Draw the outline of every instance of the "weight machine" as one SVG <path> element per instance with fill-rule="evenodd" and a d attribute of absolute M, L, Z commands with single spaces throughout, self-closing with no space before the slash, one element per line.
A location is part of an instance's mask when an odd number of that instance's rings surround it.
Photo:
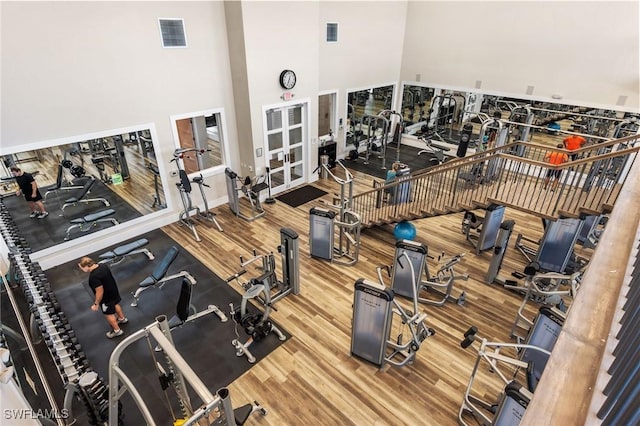
<path fill-rule="evenodd" d="M 514 426 L 519 424 L 532 397 L 535 386 L 534 366 L 532 361 L 526 361 L 521 358 L 524 351 L 537 353 L 548 358 L 550 351 L 537 346 L 538 341 L 533 339 L 527 344 L 518 344 L 491 342 L 477 336 L 477 327 L 471 327 L 464 334 L 464 339 L 461 343 L 461 347 L 466 349 L 479 340 L 478 353 L 458 416 L 458 424 L 468 426 L 464 414 L 471 414 L 478 423 L 484 425 L 506 426 L 510 425 Z M 495 374 L 503 385 L 502 390 L 492 402 L 481 399 L 487 396 L 486 385 L 476 392 L 474 388 L 478 371 L 486 371 L 480 368 L 481 364 L 487 367 L 488 371 Z M 519 372 L 525 372 L 525 379 L 528 386 L 521 385 L 518 381 Z M 506 353 L 510 349 L 516 351 L 516 356 L 511 356 Z"/>
<path fill-rule="evenodd" d="M 404 127 L 403 118 L 402 114 L 392 110 L 386 109 L 378 113 L 378 116 L 386 118 L 389 125 L 389 131 L 391 130 L 392 116 L 398 116 L 398 122 L 397 122 L 393 132 L 392 141 L 396 146 L 396 162 L 400 162 L 400 155 L 401 143 L 402 135 Z M 385 168 L 384 159 L 383 161 L 383 169 Z M 383 156 L 385 155 L 386 151 L 387 150 L 383 151 Z"/>
<path fill-rule="evenodd" d="M 194 238 L 197 242 L 201 241 L 196 229 L 196 225 L 191 216 L 191 212 L 195 212 L 194 217 L 207 220 L 215 224 L 219 231 L 223 233 L 223 230 L 215 218 L 215 214 L 209 211 L 207 198 L 203 187 L 210 187 L 204 183 L 202 175 L 196 176 L 190 180 L 185 170 L 180 167 L 179 160 L 189 157 L 185 154 L 192 152 L 197 156 L 202 155 L 209 150 L 204 149 L 188 148 L 175 149 L 171 162 L 175 162 L 180 180 L 176 185 L 179 190 L 184 210 L 180 214 L 179 218 L 180 222 L 192 231 Z M 201 211 L 199 207 L 193 205 L 191 197 L 191 193 L 192 187 L 191 183 L 196 183 L 199 187 L 204 204 L 204 211 Z"/>
<path fill-rule="evenodd" d="M 574 299 L 579 289 L 582 275 L 582 272 L 577 272 L 570 275 L 560 274 L 553 272 L 532 275 L 528 270 L 528 276 L 523 287 L 514 287 L 524 292 L 523 300 L 519 307 L 509 336 L 520 341 L 526 338 L 520 331 L 529 332 L 534 324 L 534 320 L 525 315 L 527 303 L 532 302 L 548 306 L 553 306 L 562 311 L 566 310 L 567 302 Z M 535 264 L 529 267 L 536 268 Z"/>
<path fill-rule="evenodd" d="M 229 168 L 225 168 L 225 172 L 226 184 L 228 196 L 228 203 L 231 210 L 235 215 L 248 221 L 252 221 L 265 215 L 265 211 L 262 207 L 260 198 L 262 192 L 270 187 L 265 176 L 257 176 L 253 178 L 247 176 L 243 178 L 239 177 L 236 173 Z M 248 215 L 241 212 L 239 197 L 240 192 L 244 194 L 250 203 L 251 212 Z"/>
<path fill-rule="evenodd" d="M 545 271 L 563 273 L 570 265 L 570 269 L 581 269 L 587 262 L 574 256 L 574 248 L 584 222 L 584 218 L 560 218 L 555 221 L 543 219 L 544 235 L 540 241 L 536 241 L 519 234 L 514 245 L 524 256 L 530 262 L 537 262 L 541 270 Z M 538 244 L 537 249 L 525 243 L 534 244 Z"/>
<path fill-rule="evenodd" d="M 484 217 L 477 215 L 470 211 L 465 211 L 462 223 L 462 233 L 465 234 L 466 238 L 475 249 L 477 256 L 483 251 L 493 248 L 495 245 L 498 233 L 505 211 L 505 207 L 492 203 L 487 208 Z M 479 233 L 475 236 L 471 231 L 473 230 Z"/>
<path fill-rule="evenodd" d="M 417 242 L 408 240 L 402 240 L 397 242 L 394 256 L 395 262 L 392 266 L 385 265 L 377 267 L 377 273 L 380 283 L 384 285 L 382 271 L 385 270 L 391 279 L 390 287 L 394 294 L 409 298 L 414 297 L 414 285 L 417 290 L 417 301 L 436 306 L 443 306 L 447 300 L 463 306 L 466 297 L 465 292 L 461 291 L 459 297 L 453 297 L 452 293 L 456 279 L 468 280 L 468 275 L 455 275 L 454 266 L 459 263 L 464 255 L 460 254 L 444 260 L 440 265 L 434 277 L 430 275 L 426 259 L 429 255 L 427 246 Z M 421 297 L 422 292 L 429 293 L 434 293 L 440 298 Z M 401 262 L 406 258 L 411 264 L 411 269 L 404 268 Z M 438 261 L 442 260 L 444 255 L 438 256 Z M 414 270 L 417 275 L 414 280 L 413 274 Z M 426 279 L 422 280 L 423 274 Z"/>
<path fill-rule="evenodd" d="M 102 181 L 110 182 L 111 180 L 106 173 L 105 165 L 108 164 L 112 169 L 114 174 L 120 174 L 123 180 L 130 179 L 130 174 L 125 153 L 123 139 L 121 135 L 118 135 L 107 138 L 103 138 L 87 141 L 92 161 L 96 166 L 100 172 Z"/>
<path fill-rule="evenodd" d="M 338 216 L 334 211 L 318 208 L 311 208 L 310 213 L 310 229 L 309 234 L 310 256 L 345 265 L 353 265 L 358 262 L 360 242 L 361 221 L 359 215 L 351 210 L 353 195 L 353 176 L 340 160 L 335 163 L 344 169 L 345 179 L 337 177 L 326 164 L 320 164 L 327 174 L 331 176 L 341 187 L 340 197 L 337 205 L 330 206 L 339 210 Z M 337 230 L 338 244 L 335 244 L 335 236 Z"/>
<path fill-rule="evenodd" d="M 127 391 L 140 411 L 147 425 L 157 425 L 148 407 L 129 376 L 122 369 L 120 365 L 120 358 L 125 349 L 137 341 L 146 338 L 154 363 L 159 374 L 159 379 L 167 400 L 167 404 L 174 421 L 180 420 L 182 425 L 211 424 L 232 426 L 245 423 L 251 413 L 258 411 L 266 416 L 266 410 L 257 404 L 244 406 L 234 411 L 228 389 L 222 387 L 214 396 L 175 348 L 166 316 L 162 315 L 157 317 L 154 323 L 126 337 L 112 352 L 109 360 L 108 419 L 108 426 L 117 426 L 119 418 L 120 400 Z M 172 384 L 179 401 L 183 418 L 177 419 L 170 402 L 166 390 Z M 154 339 L 165 355 L 165 367 L 157 360 L 149 337 Z M 189 394 L 187 383 L 203 403 L 200 407 L 193 407 Z M 211 415 L 217 412 L 217 418 L 212 422 Z"/>
<path fill-rule="evenodd" d="M 515 223 L 513 220 L 504 220 L 500 226 L 493 249 L 492 257 L 486 278 L 484 283 L 491 284 L 495 282 L 502 285 L 515 285 L 516 282 L 509 280 L 509 281 L 499 276 L 499 272 L 501 268 L 502 264 Z"/>
<path fill-rule="evenodd" d="M 267 255 L 258 255 L 254 249 L 253 253 L 253 257 L 245 261 L 241 255 L 240 259 L 241 270 L 226 280 L 227 284 L 235 279 L 242 287 L 246 292 L 257 282 L 265 283 L 270 289 L 270 303 L 272 305 L 289 294 L 298 295 L 300 291 L 299 266 L 299 247 L 298 234 L 293 230 L 289 228 L 280 228 L 281 243 L 276 249 L 281 256 L 282 264 L 282 280 L 277 280 L 275 255 L 272 252 Z M 252 278 L 247 282 L 240 282 L 239 278 L 247 272 L 246 267 L 257 262 L 262 263 L 259 268 L 261 275 L 256 278 Z M 259 295 L 254 298 L 259 301 L 262 305 L 266 306 L 267 301 Z M 272 295 L 271 291 L 275 291 Z"/>
<path fill-rule="evenodd" d="M 427 314 L 419 312 L 416 272 L 408 255 L 404 253 L 396 260 L 398 265 L 403 268 L 407 266 L 413 279 L 413 311 L 405 310 L 394 297 L 394 292 L 383 285 L 362 279 L 357 280 L 355 284 L 351 340 L 351 353 L 381 367 L 386 363 L 401 367 L 414 362 L 416 355 L 422 344 L 427 338 L 435 334 L 434 330 L 426 326 L 425 322 Z M 395 339 L 390 339 L 392 324 L 393 314 L 398 315 L 404 328 L 409 332 L 410 338 L 404 343 L 402 331 Z"/>
<path fill-rule="evenodd" d="M 250 281 L 251 285 L 245 292 L 242 297 L 241 305 L 235 308 L 232 302 L 230 306 L 231 315 L 235 323 L 235 328 L 236 338 L 231 342 L 236 350 L 236 356 L 240 357 L 245 355 L 249 363 L 256 363 L 256 358 L 248 349 L 254 342 L 262 340 L 272 333 L 276 335 L 281 342 L 287 339 L 282 331 L 274 325 L 270 319 L 270 315 L 273 303 L 270 294 L 270 290 L 271 282 L 263 276 Z M 257 299 L 264 305 L 264 311 L 260 312 L 249 312 L 248 307 L 249 301 L 253 299 Z M 241 343 L 237 330 L 238 325 L 242 326 L 245 332 L 249 337 L 245 343 Z"/>
<path fill-rule="evenodd" d="M 370 115 L 366 114 L 361 117 L 361 127 L 366 125 L 366 149 L 362 155 L 359 151 L 360 142 L 356 142 L 355 148 L 356 146 L 357 158 L 364 158 L 364 164 L 369 164 L 369 160 L 372 152 L 378 152 L 377 157 L 382 160 L 381 169 L 386 169 L 386 148 L 388 140 L 389 127 L 390 125 L 389 121 L 386 117 L 379 115 Z M 377 135 L 378 129 L 381 129 L 381 134 Z M 380 146 L 377 145 L 379 141 Z"/>

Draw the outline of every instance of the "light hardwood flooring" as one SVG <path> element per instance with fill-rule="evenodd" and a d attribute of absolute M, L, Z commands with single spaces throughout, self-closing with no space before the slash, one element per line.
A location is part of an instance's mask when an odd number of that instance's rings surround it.
<path fill-rule="evenodd" d="M 309 257 L 309 208 L 323 205 L 321 198 L 294 209 L 280 202 L 265 206 L 266 216 L 253 222 L 246 222 L 233 216 L 226 205 L 213 209 L 225 232 L 218 232 L 213 226 L 199 225 L 200 243 L 194 242 L 189 231 L 175 223 L 163 229 L 219 276 L 225 278 L 239 270 L 239 256 L 250 256 L 253 249 L 263 252 L 276 251 L 281 226 L 293 228 L 300 236 L 300 266 L 301 294 L 280 300 L 272 318 L 294 336 L 230 385 L 233 403 L 237 406 L 255 399 L 269 409 L 269 416 L 252 418 L 252 424 L 289 425 L 319 424 L 346 425 L 454 425 L 477 352 L 473 349 L 462 349 L 459 344 L 470 325 L 478 326 L 480 335 L 496 341 L 510 341 L 509 333 L 523 296 L 483 283 L 491 256 L 490 250 L 477 256 L 461 232 L 462 213 L 416 220 L 417 240 L 428 245 L 430 253 L 466 254 L 456 273 L 469 273 L 469 281 L 458 281 L 455 287 L 466 292 L 465 306 L 448 303 L 442 307 L 421 305 L 428 315 L 427 322 L 437 333 L 425 341 L 413 364 L 400 368 L 386 366 L 382 369 L 350 355 L 350 339 L 354 282 L 359 278 L 376 279 L 376 266 L 392 263 L 394 244 L 391 225 L 366 230 L 362 235 L 360 261 L 354 266 L 341 266 Z M 512 247 L 518 232 L 537 240 L 543 233 L 540 219 L 514 210 L 507 210 L 506 218 L 515 219 L 516 225 L 501 273 L 508 278 L 512 271 L 522 271 L 526 263 L 521 254 Z M 497 389 L 496 384 L 478 384 L 490 399 Z M 330 203 L 332 193 L 337 192 L 328 181 L 318 182 L 330 193 L 322 198 Z M 211 347 L 212 351 L 234 351 L 230 341 L 228 347 Z M 370 178 L 358 174 L 357 179 L 367 182 Z M 435 262 L 430 260 L 430 272 L 435 271 Z"/>

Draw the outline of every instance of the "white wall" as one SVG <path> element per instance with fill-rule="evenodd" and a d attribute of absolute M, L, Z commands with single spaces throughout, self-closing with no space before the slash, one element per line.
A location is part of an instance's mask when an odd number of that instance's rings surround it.
<path fill-rule="evenodd" d="M 169 161 L 175 147 L 171 129 L 170 116 L 224 107 L 228 123 L 226 136 L 230 142 L 232 157 L 237 158 L 237 138 L 231 82 L 223 2 L 169 2 L 1 2 L 2 93 L 0 147 L 3 152 L 18 152 L 23 147 L 47 143 L 52 140 L 154 122 L 158 138 L 154 140 L 161 167 L 169 168 Z M 183 18 L 185 23 L 188 49 L 163 49 L 157 18 Z M 211 178 L 209 200 L 226 196 L 223 174 Z M 167 196 L 177 208 L 180 200 L 172 180 L 167 180 L 164 187 Z M 177 213 L 168 211 L 172 216 L 177 218 Z"/>
<path fill-rule="evenodd" d="M 534 86 L 533 98 L 548 99 L 557 94 L 563 96 L 562 103 L 609 107 L 613 109 L 635 110 L 639 109 L 639 11 L 638 2 L 588 1 L 430 1 L 426 2 L 410 1 L 408 7 L 406 32 L 402 62 L 402 80 L 415 81 L 417 74 L 421 74 L 421 81 L 426 84 L 474 88 L 477 80 L 482 81 L 481 90 L 515 95 L 526 95 L 527 86 Z M 616 104 L 620 95 L 628 97 L 623 108 Z"/>
<path fill-rule="evenodd" d="M 338 115 L 346 124 L 347 91 L 368 87 L 377 87 L 393 84 L 400 80 L 400 70 L 402 58 L 407 8 L 407 1 L 374 1 L 370 2 L 352 1 L 339 2 L 321 1 L 320 6 L 319 23 L 318 27 L 320 44 L 319 77 L 319 90 L 339 90 L 338 103 Z M 326 43 L 326 25 L 329 21 L 338 23 L 338 43 Z M 344 148 L 344 128 L 337 131 L 339 150 Z M 394 96 L 399 96 L 397 87 Z"/>
<path fill-rule="evenodd" d="M 281 96 L 285 91 L 279 86 L 279 76 L 282 70 L 287 69 L 295 70 L 297 77 L 297 85 L 290 91 L 295 95 L 293 100 L 310 99 L 311 111 L 316 113 L 310 114 L 309 129 L 310 140 L 317 140 L 317 105 L 319 60 L 318 55 L 317 17 L 319 4 L 315 2 L 242 2 L 242 11 L 245 33 L 244 38 L 247 55 L 247 76 L 249 91 L 251 115 L 250 119 L 253 132 L 254 163 L 258 174 L 264 173 L 265 156 L 256 157 L 255 149 L 264 147 L 263 106 L 283 103 Z M 314 144 L 310 153 L 309 167 L 313 164 L 317 155 Z"/>

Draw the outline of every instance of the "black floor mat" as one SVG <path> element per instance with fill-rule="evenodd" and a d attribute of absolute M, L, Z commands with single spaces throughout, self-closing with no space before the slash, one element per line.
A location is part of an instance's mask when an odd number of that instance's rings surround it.
<path fill-rule="evenodd" d="M 302 187 L 276 197 L 276 199 L 294 208 L 327 194 L 327 192 L 310 185 L 306 185 Z"/>
<path fill-rule="evenodd" d="M 395 146 L 390 144 L 386 148 L 385 163 L 386 169 L 382 169 L 382 158 L 378 158 L 378 152 L 370 153 L 369 164 L 364 164 L 365 159 L 359 158 L 356 160 L 343 160 L 345 167 L 382 179 L 386 179 L 387 170 L 391 169 L 393 163 L 397 158 L 397 152 Z M 400 152 L 400 162 L 406 164 L 413 172 L 431 167 L 438 164 L 434 154 L 426 152 L 418 156 L 421 149 L 415 148 L 410 146 L 402 145 Z M 455 151 L 451 150 L 445 153 L 450 158 L 455 155 Z"/>
<path fill-rule="evenodd" d="M 174 245 L 180 249 L 180 253 L 169 269 L 168 275 L 186 270 L 197 279 L 197 283 L 193 289 L 192 302 L 199 312 L 213 303 L 228 315 L 230 302 L 237 306 L 241 301 L 241 295 L 160 230 L 156 230 L 143 236 L 150 241 L 146 247 L 155 255 L 155 261 L 149 261 L 145 255 L 137 254 L 110 268 L 118 283 L 123 300 L 121 304 L 130 322 L 122 326 L 126 336 L 152 323 L 157 316 L 163 314 L 170 318 L 174 315 L 180 289 L 180 279 L 169 282 L 162 289 L 152 288 L 142 293 L 138 307 L 131 307 L 132 293 L 138 285 L 162 259 L 170 246 Z M 233 319 L 223 324 L 213 313 L 179 327 L 172 334 L 177 349 L 208 388 L 214 393 L 220 388 L 227 386 L 252 366 L 245 357 L 236 357 L 231 341 L 236 338 Z M 93 296 L 87 284 L 88 276 L 79 270 L 76 260 L 45 271 L 64 312 L 69 320 L 92 367 L 102 377 L 107 380 L 109 358 L 113 350 L 123 337 L 108 340 L 105 335 L 109 328 L 102 314 L 90 310 Z M 164 420 L 170 417 L 154 366 L 153 358 L 146 340 L 142 339 L 129 347 L 121 358 L 121 366 L 137 387 L 156 420 Z M 282 343 L 273 333 L 250 347 L 258 362 Z M 126 425 L 145 424 L 132 400 L 128 397 L 123 400 Z M 239 338 L 244 342 L 247 337 L 242 327 L 238 327 Z M 154 353 L 158 360 L 164 362 L 163 353 Z M 172 389 L 167 389 L 171 399 L 175 402 Z M 89 255 L 97 259 L 97 253 Z"/>
<path fill-rule="evenodd" d="M 52 194 L 48 197 L 45 206 L 49 214 L 46 218 L 38 219 L 29 217 L 30 210 L 23 196 L 5 196 L 3 201 L 22 235 L 27 241 L 31 249 L 35 252 L 63 243 L 70 220 L 106 209 L 114 209 L 115 213 L 107 218 L 113 218 L 122 223 L 142 215 L 119 196 L 100 181 L 96 181 L 91 191 L 86 198 L 104 198 L 109 201 L 111 207 L 106 207 L 102 202 L 94 202 L 72 206 L 65 208 L 63 217 L 61 208 L 67 195 L 61 192 L 59 196 Z M 101 223 L 94 227 L 90 227 L 85 233 L 77 228 L 70 233 L 70 240 L 86 234 L 91 233 L 113 226 L 111 222 L 107 223 Z"/>

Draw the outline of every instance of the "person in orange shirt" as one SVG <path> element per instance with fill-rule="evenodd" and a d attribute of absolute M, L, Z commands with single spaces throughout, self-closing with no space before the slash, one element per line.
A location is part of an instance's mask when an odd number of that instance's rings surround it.
<path fill-rule="evenodd" d="M 560 165 L 569 161 L 568 155 L 562 152 L 558 151 L 554 151 L 546 154 L 544 160 L 550 164 L 555 165 Z M 544 183 L 544 189 L 546 189 L 550 180 L 552 180 L 552 191 L 554 191 L 558 184 L 562 171 L 561 169 L 549 169 L 547 172 Z M 558 144 L 557 148 L 561 149 L 564 148 L 564 144 Z"/>
<path fill-rule="evenodd" d="M 570 135 L 563 140 L 563 144 L 566 149 L 570 151 L 574 151 L 579 149 L 586 144 L 586 139 L 581 136 L 577 135 Z M 577 158 L 577 154 L 574 153 L 570 155 L 572 161 Z"/>

